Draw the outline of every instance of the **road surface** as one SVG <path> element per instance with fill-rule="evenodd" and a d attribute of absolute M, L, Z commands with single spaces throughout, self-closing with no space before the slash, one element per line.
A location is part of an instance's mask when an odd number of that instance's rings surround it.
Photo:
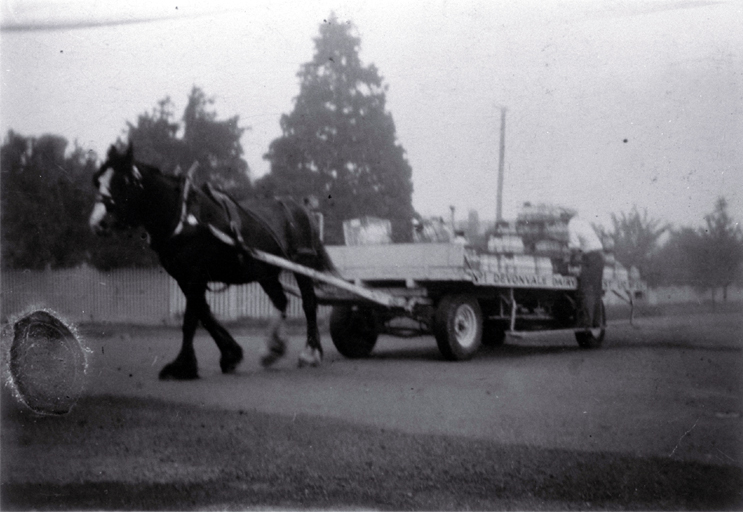
<path fill-rule="evenodd" d="M 292 329 L 289 354 L 269 371 L 258 366 L 264 332 L 240 327 L 232 330 L 247 357 L 234 375 L 221 375 L 214 343 L 201 330 L 196 341 L 201 379 L 191 382 L 162 382 L 156 379 L 160 368 L 177 354 L 181 333 L 175 328 L 101 327 L 86 331 L 85 340 L 91 350 L 87 392 L 77 407 L 64 418 L 38 418 L 15 407 L 4 407 L 3 476 L 5 507 L 57 508 L 41 499 L 26 502 L 18 496 L 39 484 L 71 507 L 84 506 L 126 508 L 132 489 L 115 485 L 135 485 L 142 508 L 169 508 L 163 501 L 182 485 L 195 486 L 183 496 L 196 496 L 193 507 L 242 508 L 257 506 L 344 508 L 588 508 L 735 508 L 743 506 L 741 396 L 743 321 L 739 312 L 638 319 L 636 328 L 625 323 L 610 325 L 606 346 L 598 350 L 580 350 L 570 334 L 537 335 L 485 350 L 470 362 L 444 362 L 431 336 L 403 340 L 382 335 L 370 359 L 348 360 L 338 354 L 325 333 L 326 360 L 321 368 L 296 369 L 296 359 L 303 345 L 302 329 Z M 233 455 L 228 439 L 254 447 L 251 437 L 262 439 L 261 453 Z M 196 459 L 220 453 L 213 464 L 193 464 L 193 450 L 202 444 Z M 94 497 L 108 484 L 120 502 Z M 54 450 L 43 452 L 48 442 L 35 436 L 61 436 Z M 234 466 L 262 468 L 247 476 Z M 261 485 L 261 470 L 274 477 Z M 106 435 L 115 440 L 116 450 L 105 444 Z M 242 490 L 235 481 L 253 481 Z M 85 435 L 100 444 L 81 442 Z M 80 451 L 70 460 L 67 450 Z M 248 424 L 252 433 L 239 433 Z"/>

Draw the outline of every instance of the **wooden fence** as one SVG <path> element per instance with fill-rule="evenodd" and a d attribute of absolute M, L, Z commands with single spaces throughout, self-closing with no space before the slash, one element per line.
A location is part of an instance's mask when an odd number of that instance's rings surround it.
<path fill-rule="evenodd" d="M 103 272 L 87 267 L 49 271 L 11 271 L 5 270 L 0 273 L 1 321 L 32 308 L 50 308 L 72 322 L 104 322 L 141 324 L 146 325 L 179 323 L 185 310 L 185 299 L 174 280 L 161 269 L 122 269 L 109 272 Z M 262 319 L 276 317 L 276 311 L 258 284 L 254 283 L 249 285 L 229 287 L 223 291 L 207 292 L 207 299 L 217 317 L 223 320 L 236 320 L 245 318 Z M 288 314 L 289 318 L 304 318 L 299 298 L 290 296 Z M 322 319 L 329 314 L 329 308 L 320 308 L 319 315 Z M 292 276 L 281 276 L 291 282 Z M 223 286 L 216 284 L 214 288 L 218 290 Z"/>

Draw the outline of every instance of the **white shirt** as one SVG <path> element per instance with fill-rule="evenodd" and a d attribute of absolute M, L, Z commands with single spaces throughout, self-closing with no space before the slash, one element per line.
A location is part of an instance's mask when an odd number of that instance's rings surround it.
<path fill-rule="evenodd" d="M 587 222 L 575 216 L 568 222 L 568 227 L 569 241 L 568 245 L 571 250 L 580 250 L 585 253 L 595 251 L 603 251 L 603 246 L 601 240 L 591 225 Z"/>

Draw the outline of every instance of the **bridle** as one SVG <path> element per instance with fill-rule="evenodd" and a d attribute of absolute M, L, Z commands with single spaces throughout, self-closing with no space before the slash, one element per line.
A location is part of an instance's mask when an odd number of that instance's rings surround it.
<path fill-rule="evenodd" d="M 107 187 L 105 192 L 101 192 L 100 175 L 97 184 L 98 190 L 95 196 L 95 202 L 103 205 L 107 213 L 114 216 L 118 222 L 122 222 L 126 215 L 122 215 L 122 212 L 117 211 L 117 203 L 111 194 L 111 182 L 113 177 L 108 180 Z M 142 182 L 142 174 L 134 163 L 132 163 L 131 173 L 132 179 L 126 174 L 123 179 L 127 190 L 127 195 L 133 184 L 137 189 L 144 190 L 144 185 Z M 117 173 L 111 165 L 106 168 L 114 174 Z M 104 171 L 101 175 L 105 174 Z"/>

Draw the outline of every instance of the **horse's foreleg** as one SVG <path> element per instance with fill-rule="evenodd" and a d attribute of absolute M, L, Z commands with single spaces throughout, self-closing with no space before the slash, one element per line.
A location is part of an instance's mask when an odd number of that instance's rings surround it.
<path fill-rule="evenodd" d="M 201 300 L 199 300 L 199 293 L 194 292 L 186 294 L 186 307 L 182 329 L 183 336 L 181 349 L 175 360 L 163 367 L 158 377 L 163 380 L 170 379 L 183 380 L 198 379 L 198 366 L 193 345 L 194 336 L 200 316 Z M 205 291 L 201 291 L 201 299 L 205 301 L 204 296 Z"/>
<path fill-rule="evenodd" d="M 217 345 L 221 354 L 220 363 L 220 367 L 223 373 L 229 373 L 234 371 L 243 358 L 243 350 L 226 329 L 215 319 L 207 302 L 204 299 L 204 303 L 200 309 L 200 317 L 202 324 L 212 337 Z"/>
<path fill-rule="evenodd" d="M 275 278 L 260 281 L 260 285 L 269 297 L 272 303 L 279 312 L 279 317 L 272 323 L 266 343 L 266 349 L 261 358 L 261 362 L 262 366 L 267 367 L 273 364 L 285 354 L 287 343 L 284 331 L 284 323 L 286 319 L 286 310 L 288 305 L 288 301 L 277 275 Z"/>
<path fill-rule="evenodd" d="M 317 300 L 314 289 L 314 285 L 311 279 L 303 275 L 296 275 L 296 279 L 302 296 L 302 306 L 306 318 L 307 328 L 307 343 L 305 348 L 300 355 L 298 363 L 299 367 L 310 366 L 317 366 L 321 363 L 323 356 L 323 352 L 317 322 Z"/>

